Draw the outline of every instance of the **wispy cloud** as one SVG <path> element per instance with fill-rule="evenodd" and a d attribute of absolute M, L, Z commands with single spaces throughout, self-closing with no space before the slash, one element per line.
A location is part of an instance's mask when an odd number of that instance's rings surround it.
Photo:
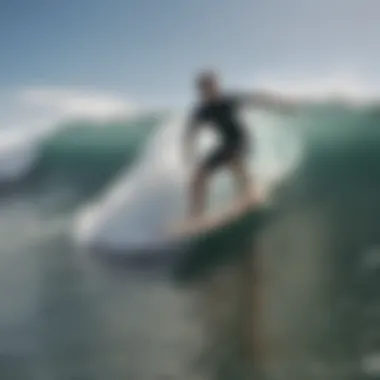
<path fill-rule="evenodd" d="M 256 80 L 255 87 L 258 87 L 281 92 L 291 96 L 306 98 L 310 98 L 319 99 L 331 96 L 341 96 L 339 97 L 355 100 L 371 100 L 379 97 L 380 93 L 380 88 L 379 84 L 366 80 L 352 70 L 339 69 L 339 70 L 321 75 L 307 75 L 303 74 L 278 77 L 271 75 L 262 75 Z"/>
<path fill-rule="evenodd" d="M 62 116 L 75 117 L 91 117 L 98 118 L 111 117 L 117 115 L 126 114 L 137 107 L 124 98 L 91 90 L 82 90 L 73 88 L 41 87 L 33 87 L 31 88 L 24 88 L 18 91 L 17 98 L 21 103 L 43 109 L 53 110 L 58 114 Z"/>
<path fill-rule="evenodd" d="M 4 94 L 0 97 L 4 100 L 0 106 L 0 127 L 15 128 L 32 128 L 37 126 L 46 127 L 50 124 L 63 119 L 78 118 L 84 118 L 96 120 L 102 120 L 113 117 L 125 116 L 137 110 L 137 106 L 124 96 L 119 96 L 98 91 L 78 88 L 60 87 L 51 86 L 49 87 L 28 87 L 13 89 L 10 93 Z"/>

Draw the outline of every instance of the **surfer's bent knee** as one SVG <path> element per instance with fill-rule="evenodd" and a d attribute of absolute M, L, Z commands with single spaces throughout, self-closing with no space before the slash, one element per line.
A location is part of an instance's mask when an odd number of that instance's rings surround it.
<path fill-rule="evenodd" d="M 201 184 L 206 181 L 206 180 L 209 176 L 209 173 L 203 168 L 199 168 L 194 174 L 191 182 L 193 187 Z"/>

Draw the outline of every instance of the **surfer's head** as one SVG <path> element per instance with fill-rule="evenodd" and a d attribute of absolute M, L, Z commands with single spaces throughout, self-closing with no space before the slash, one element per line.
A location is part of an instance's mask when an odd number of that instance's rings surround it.
<path fill-rule="evenodd" d="M 206 100 L 211 100 L 218 97 L 220 93 L 219 79 L 216 73 L 212 71 L 204 71 L 197 75 L 196 84 L 197 88 L 202 98 Z"/>

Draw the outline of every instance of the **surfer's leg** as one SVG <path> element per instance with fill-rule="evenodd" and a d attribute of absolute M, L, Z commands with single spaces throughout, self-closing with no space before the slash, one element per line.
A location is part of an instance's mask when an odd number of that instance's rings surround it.
<path fill-rule="evenodd" d="M 252 181 L 250 177 L 248 169 L 243 157 L 237 156 L 233 156 L 229 162 L 229 167 L 236 180 L 239 190 L 240 196 L 244 197 L 248 194 L 251 189 Z"/>
<path fill-rule="evenodd" d="M 198 217 L 202 215 L 205 210 L 206 202 L 206 197 L 207 187 L 209 180 L 216 170 L 221 166 L 222 166 L 225 160 L 226 152 L 225 148 L 226 147 L 222 146 L 215 149 L 204 161 L 196 172 L 191 183 L 190 196 L 190 204 L 189 211 L 190 217 Z"/>
<path fill-rule="evenodd" d="M 197 217 L 202 215 L 204 211 L 205 207 L 205 203 L 207 186 L 209 176 L 208 172 L 201 167 L 195 174 L 191 183 L 190 196 L 189 217 Z"/>

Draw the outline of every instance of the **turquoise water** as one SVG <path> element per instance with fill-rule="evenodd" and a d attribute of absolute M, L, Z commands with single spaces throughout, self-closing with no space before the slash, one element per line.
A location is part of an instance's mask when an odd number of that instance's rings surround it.
<path fill-rule="evenodd" d="M 276 191 L 274 206 L 270 213 L 254 213 L 223 230 L 201 238 L 181 260 L 102 261 L 74 247 L 69 233 L 76 210 L 89 200 L 94 198 L 124 170 L 135 162 L 154 131 L 163 125 L 164 119 L 151 117 L 105 125 L 103 129 L 82 123 L 71 123 L 42 143 L 40 158 L 33 172 L 21 183 L 3 192 L 0 199 L 1 280 L 0 337 L 0 376 L 5 379 L 230 379 L 249 378 L 253 371 L 259 379 L 265 374 L 275 379 L 355 379 L 377 378 L 380 372 L 380 342 L 377 332 L 377 323 L 380 306 L 377 295 L 380 254 L 379 228 L 380 202 L 379 115 L 375 108 L 356 109 L 327 104 L 314 108 L 306 108 L 294 120 L 284 119 L 283 125 L 291 123 L 304 145 L 302 160 L 294 175 Z M 276 152 L 290 148 L 282 145 L 282 129 L 272 129 L 276 139 Z"/>

